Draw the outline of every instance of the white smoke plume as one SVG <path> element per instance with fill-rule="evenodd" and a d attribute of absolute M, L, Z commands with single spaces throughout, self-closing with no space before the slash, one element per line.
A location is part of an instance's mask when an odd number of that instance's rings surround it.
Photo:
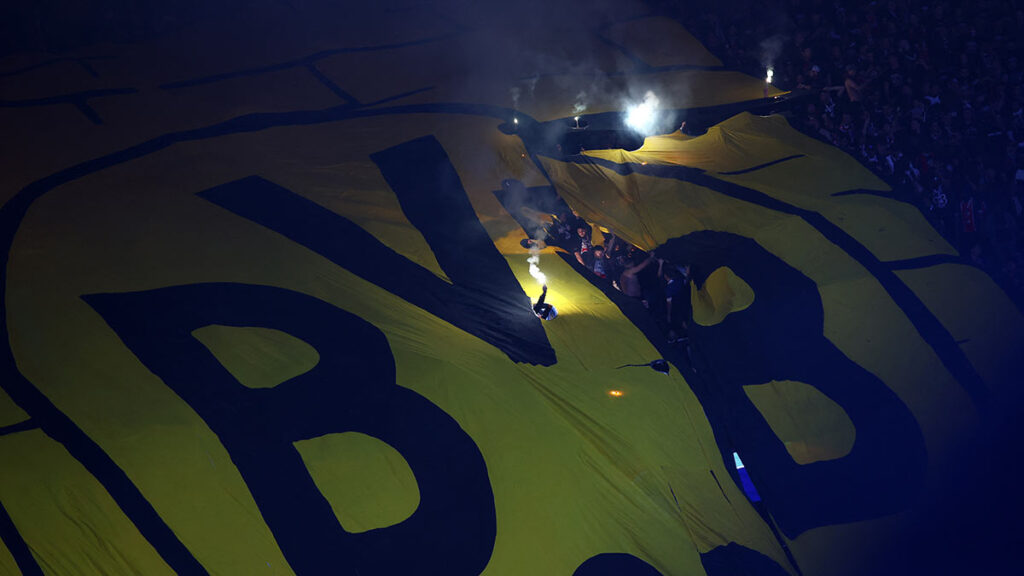
<path fill-rule="evenodd" d="M 587 95 L 585 90 L 581 90 L 576 96 L 576 101 L 574 105 L 573 111 L 573 115 L 576 116 L 582 114 L 587 108 Z"/>
<path fill-rule="evenodd" d="M 529 253 L 530 255 L 527 260 L 529 264 L 529 272 L 532 277 L 537 280 L 539 284 L 546 285 L 546 276 L 539 268 L 541 247 L 547 236 L 546 230 L 538 219 L 536 228 L 531 236 L 534 241 L 530 244 Z"/>
<path fill-rule="evenodd" d="M 540 76 L 539 74 L 535 74 L 535 75 L 529 78 L 525 81 L 525 85 L 527 90 L 527 94 L 530 99 L 533 99 L 536 86 Z"/>
<path fill-rule="evenodd" d="M 539 249 L 537 253 L 533 253 L 527 260 L 530 265 L 529 270 L 530 275 L 536 279 L 540 285 L 546 285 L 546 275 L 539 269 Z M 533 248 L 530 253 L 537 249 Z"/>
<path fill-rule="evenodd" d="M 767 69 L 773 68 L 775 62 L 783 50 L 787 37 L 786 35 L 779 33 L 765 39 L 760 42 L 760 58 L 762 66 Z"/>

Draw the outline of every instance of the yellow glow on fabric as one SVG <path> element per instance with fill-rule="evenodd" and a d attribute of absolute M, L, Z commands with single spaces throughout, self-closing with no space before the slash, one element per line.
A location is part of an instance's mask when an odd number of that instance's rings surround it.
<path fill-rule="evenodd" d="M 319 353 L 310 345 L 286 333 L 272 329 L 257 327 L 240 327 L 216 325 L 209 325 L 193 331 L 193 336 L 206 346 L 222 365 L 242 384 L 251 388 L 270 388 L 313 369 L 319 361 Z"/>
<path fill-rule="evenodd" d="M 560 322 L 564 316 L 584 315 L 592 313 L 595 298 L 592 292 L 593 287 L 571 269 L 553 249 L 540 252 L 538 267 L 546 275 L 548 290 L 545 301 L 556 308 L 558 315 L 554 322 Z M 529 272 L 528 253 L 519 246 L 518 254 L 506 254 L 506 260 L 531 302 L 536 302 L 541 292 L 541 285 Z"/>
<path fill-rule="evenodd" d="M 794 460 L 800 464 L 842 458 L 849 453 L 855 442 L 856 430 L 843 408 L 811 385 L 793 381 L 773 381 L 765 384 L 744 386 L 744 391 L 761 413 Z"/>
<path fill-rule="evenodd" d="M 620 390 L 609 390 L 608 393 L 610 396 L 618 398 L 623 396 L 624 392 Z"/>
<path fill-rule="evenodd" d="M 317 486 L 328 502 L 342 526 L 347 532 L 356 533 L 394 525 L 410 517 L 419 505 L 420 495 L 415 477 L 407 462 L 394 448 L 380 440 L 360 433 L 347 432 L 327 435 L 294 443 Z"/>

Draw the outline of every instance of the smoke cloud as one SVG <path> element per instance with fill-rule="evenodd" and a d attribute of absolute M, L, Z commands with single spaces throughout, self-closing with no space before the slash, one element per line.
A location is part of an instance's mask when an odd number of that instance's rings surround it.
<path fill-rule="evenodd" d="M 575 99 L 576 101 L 573 108 L 573 114 L 574 116 L 582 114 L 587 108 L 586 99 L 587 101 L 587 95 L 585 90 L 580 90 L 577 94 Z"/>
<path fill-rule="evenodd" d="M 527 89 L 527 94 L 530 99 L 533 99 L 536 86 L 540 76 L 539 74 L 535 74 L 529 78 L 525 81 L 525 85 Z"/>
<path fill-rule="evenodd" d="M 509 91 L 512 102 L 512 109 L 519 110 L 520 99 L 523 98 L 527 103 L 533 100 L 536 86 L 541 75 L 535 74 L 518 83 L 510 88 Z"/>
<path fill-rule="evenodd" d="M 760 59 L 761 63 L 764 68 L 772 68 L 775 62 L 781 53 L 787 39 L 786 35 L 779 33 L 765 39 L 760 42 Z"/>
<path fill-rule="evenodd" d="M 539 284 L 546 285 L 546 275 L 540 270 L 539 265 L 540 258 L 539 249 L 535 244 L 530 250 L 530 255 L 527 260 L 529 264 L 529 272 L 531 276 L 537 280 Z"/>

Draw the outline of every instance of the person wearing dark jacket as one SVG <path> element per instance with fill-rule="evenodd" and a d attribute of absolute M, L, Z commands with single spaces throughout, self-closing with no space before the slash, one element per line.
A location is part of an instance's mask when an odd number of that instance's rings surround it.
<path fill-rule="evenodd" d="M 544 284 L 542 293 L 537 303 L 533 305 L 533 311 L 541 320 L 553 320 L 557 315 L 557 311 L 553 305 L 545 302 L 547 290 L 547 286 Z"/>

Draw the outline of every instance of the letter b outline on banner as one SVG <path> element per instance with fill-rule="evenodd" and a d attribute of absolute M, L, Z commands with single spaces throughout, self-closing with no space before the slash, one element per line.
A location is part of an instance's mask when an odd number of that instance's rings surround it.
<path fill-rule="evenodd" d="M 300 575 L 321 574 L 326 567 L 339 574 L 382 575 L 408 573 L 480 574 L 490 558 L 496 534 L 494 498 L 483 457 L 475 443 L 453 418 L 415 391 L 397 385 L 394 359 L 384 333 L 360 317 L 309 296 L 280 288 L 228 283 L 209 283 L 165 288 L 135 293 L 83 295 L 83 299 L 104 317 L 135 355 L 200 415 L 224 444 L 293 570 Z M 400 524 L 356 534 L 345 531 L 315 484 L 293 442 L 349 430 L 376 437 L 398 450 L 413 470 L 420 492 L 419 508 Z M 250 389 L 239 383 L 191 333 L 210 324 L 272 328 L 300 338 L 318 350 L 321 360 L 315 368 L 270 389 Z"/>

